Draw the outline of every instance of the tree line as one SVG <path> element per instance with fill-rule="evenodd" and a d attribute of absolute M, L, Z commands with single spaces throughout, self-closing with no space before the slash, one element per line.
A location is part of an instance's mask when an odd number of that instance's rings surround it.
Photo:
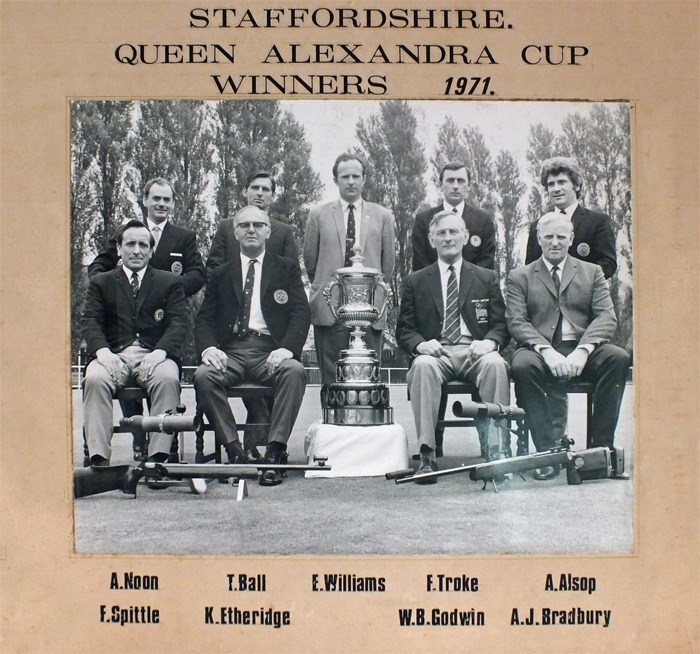
<path fill-rule="evenodd" d="M 272 171 L 277 183 L 277 195 L 269 212 L 272 217 L 293 226 L 301 253 L 308 209 L 321 198 L 322 183 L 310 164 L 311 148 L 302 125 L 276 101 L 230 101 L 210 102 L 189 100 L 181 101 L 76 101 L 71 104 L 71 306 L 72 350 L 75 355 L 80 344 L 80 319 L 87 285 L 85 258 L 101 248 L 122 222 L 135 217 L 143 219 L 140 194 L 145 181 L 159 176 L 173 181 L 177 195 L 173 221 L 194 230 L 205 258 L 218 222 L 233 215 L 245 202 L 242 193 L 248 173 L 260 169 Z M 389 314 L 388 341 L 392 342 L 403 280 L 411 271 L 412 252 L 411 235 L 416 213 L 427 207 L 426 172 L 432 184 L 439 190 L 439 170 L 446 161 L 463 161 L 471 172 L 468 202 L 493 214 L 497 233 L 496 271 L 503 286 L 510 270 L 523 264 L 522 239 L 530 224 L 548 210 L 548 199 L 538 180 L 541 162 L 553 156 L 575 157 L 585 176 L 584 206 L 610 214 L 617 240 L 619 271 L 612 279 L 611 291 L 620 324 L 612 342 L 632 351 L 632 260 L 630 118 L 628 105 L 593 105 L 588 116 L 573 112 L 563 120 L 558 133 L 541 123 L 530 126 L 525 171 L 521 169 L 514 154 L 506 149 L 492 154 L 478 125 L 460 125 L 449 115 L 440 127 L 433 149 L 428 153 L 419 135 L 417 118 L 410 103 L 398 100 L 381 102 L 371 117 L 357 121 L 355 151 L 364 155 L 369 165 L 363 197 L 392 209 L 396 223 L 396 267 L 391 284 L 395 295 Z M 184 364 L 196 362 L 191 332 L 186 344 Z M 201 292 L 188 302 L 191 319 L 202 300 Z"/>

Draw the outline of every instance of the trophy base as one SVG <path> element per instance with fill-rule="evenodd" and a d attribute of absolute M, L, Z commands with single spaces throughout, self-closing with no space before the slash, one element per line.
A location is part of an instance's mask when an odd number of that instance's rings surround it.
<path fill-rule="evenodd" d="M 346 425 L 369 426 L 388 425 L 393 424 L 393 408 L 389 407 L 336 407 L 332 408 L 325 408 L 323 412 L 323 421 L 325 424 L 338 425 Z"/>

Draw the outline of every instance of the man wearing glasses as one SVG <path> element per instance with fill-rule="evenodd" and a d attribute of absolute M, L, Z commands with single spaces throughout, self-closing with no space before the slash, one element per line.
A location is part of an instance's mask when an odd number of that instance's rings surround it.
<path fill-rule="evenodd" d="M 243 381 L 273 383 L 275 390 L 275 400 L 271 417 L 270 435 L 264 457 L 264 463 L 279 464 L 286 460 L 286 445 L 299 412 L 305 389 L 305 374 L 300 358 L 310 324 L 310 312 L 297 261 L 266 252 L 266 242 L 270 235 L 270 219 L 261 209 L 248 205 L 234 216 L 235 235 L 240 247 L 239 256 L 211 271 L 204 300 L 195 322 L 195 345 L 202 362 L 195 374 L 194 384 L 198 403 L 214 428 L 217 439 L 224 444 L 230 462 L 247 462 L 247 457 L 238 437 L 236 423 L 228 401 L 227 388 Z M 261 485 L 276 485 L 282 482 L 280 472 L 267 470 L 260 479 Z"/>

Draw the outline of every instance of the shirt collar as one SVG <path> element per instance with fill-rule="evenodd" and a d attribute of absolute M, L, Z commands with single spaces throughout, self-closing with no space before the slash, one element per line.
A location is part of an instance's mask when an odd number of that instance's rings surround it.
<path fill-rule="evenodd" d="M 456 215 L 462 216 L 464 211 L 465 201 L 460 202 L 459 204 L 454 207 L 447 202 L 448 201 L 443 200 L 443 210 L 448 211 L 454 213 L 453 209 L 457 209 Z"/>
<path fill-rule="evenodd" d="M 568 253 L 561 262 L 557 264 L 559 272 L 563 271 L 563 269 L 566 263 L 568 257 Z M 552 268 L 555 266 L 543 257 L 543 262 L 544 260 L 545 265 L 550 273 L 551 275 Z"/>
<path fill-rule="evenodd" d="M 244 274 L 247 273 L 247 269 L 252 258 L 248 257 L 241 252 L 240 251 L 240 255 L 242 270 Z M 261 254 L 255 258 L 261 265 L 265 255 L 265 249 Z"/>
<path fill-rule="evenodd" d="M 454 266 L 455 271 L 457 276 L 460 276 L 463 258 L 461 257 L 453 264 L 449 264 L 438 258 L 438 265 L 440 270 L 441 276 L 447 275 L 450 265 Z"/>
<path fill-rule="evenodd" d="M 159 224 L 154 222 L 149 219 L 147 219 L 147 226 L 150 231 L 152 231 L 154 227 L 159 227 L 159 228 L 161 232 L 162 233 L 168 221 L 167 219 L 161 223 Z"/>
<path fill-rule="evenodd" d="M 579 205 L 578 201 L 576 201 L 568 207 L 563 210 L 567 217 L 571 219 L 574 213 Z M 559 211 L 558 208 L 557 211 Z"/>
<path fill-rule="evenodd" d="M 139 279 L 139 283 L 141 284 L 146 271 L 149 266 L 146 266 L 136 273 Z M 122 264 L 122 268 L 127 277 L 130 283 L 134 272 L 132 271 Z"/>
<path fill-rule="evenodd" d="M 361 214 L 362 208 L 362 203 L 363 201 L 361 197 L 357 200 L 352 203 L 354 207 L 356 213 Z M 342 198 L 340 198 L 341 207 L 344 214 L 348 211 L 349 203 Z"/>

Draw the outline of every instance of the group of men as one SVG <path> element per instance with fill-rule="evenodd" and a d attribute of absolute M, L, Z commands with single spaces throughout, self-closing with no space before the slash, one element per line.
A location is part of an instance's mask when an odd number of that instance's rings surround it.
<path fill-rule="evenodd" d="M 258 171 L 249 176 L 244 193 L 248 205 L 219 225 L 204 269 L 193 232 L 170 222 L 176 195 L 171 183 L 161 178 L 150 181 L 142 193 L 147 221 L 132 220 L 123 225 L 87 270 L 90 277 L 82 332 L 91 358 L 84 379 L 84 421 L 91 466 L 109 466 L 113 397 L 117 389 L 134 382 L 147 390 L 152 414 L 174 410 L 179 401 L 179 357 L 187 329 L 185 301 L 206 283 L 205 297 L 195 320 L 195 348 L 201 362 L 194 376 L 195 396 L 232 463 L 259 459 L 256 437 L 238 439 L 238 428 L 228 401 L 227 388 L 244 380 L 274 385 L 274 400 L 268 404 L 260 398 L 247 401 L 248 421 L 270 423 L 263 462 L 277 464 L 286 461 L 286 447 L 306 389 L 301 353 L 312 323 L 321 379 L 321 404 L 335 377 L 335 363 L 341 350 L 348 347 L 349 330 L 336 321 L 321 292 L 339 268 L 351 265 L 353 252 L 358 246 L 366 264 L 391 279 L 395 260 L 394 220 L 390 210 L 362 199 L 367 164 L 356 154 L 341 154 L 332 168 L 340 199 L 311 210 L 306 227 L 303 258 L 311 289 L 307 300 L 292 229 L 266 215 L 275 193 L 275 181 L 268 172 Z M 617 324 L 606 280 L 616 269 L 614 237 L 608 216 L 584 209 L 578 202 L 583 183 L 575 163 L 559 157 L 545 162 L 541 179 L 555 208 L 534 225 L 529 237 L 526 266 L 510 272 L 506 307 L 495 274 L 495 227 L 490 215 L 465 203 L 470 179 L 465 164 L 451 161 L 440 172 L 444 203 L 417 215 L 413 233 L 413 273 L 406 277 L 396 333 L 398 344 L 412 356 L 408 382 L 421 456 L 417 475 L 437 469 L 435 431 L 442 383 L 451 379 L 473 380 L 483 401 L 510 404 L 510 367 L 500 354 L 512 336 L 519 345 L 511 363 L 517 401 L 523 407 L 537 450 L 551 448 L 566 427 L 566 400 L 545 392 L 546 381 L 578 377 L 595 382 L 592 444 L 611 447 L 629 365 L 627 353 L 607 343 Z M 152 434 L 145 457 L 164 462 L 170 449 L 170 434 Z M 383 321 L 366 329 L 368 346 L 381 353 Z M 259 483 L 277 486 L 283 479 L 276 470 L 267 470 Z M 559 472 L 554 469 L 535 470 L 535 479 L 551 479 Z M 502 425 L 486 424 L 487 432 L 506 428 Z M 123 411 L 136 412 L 141 407 L 123 406 Z"/>

